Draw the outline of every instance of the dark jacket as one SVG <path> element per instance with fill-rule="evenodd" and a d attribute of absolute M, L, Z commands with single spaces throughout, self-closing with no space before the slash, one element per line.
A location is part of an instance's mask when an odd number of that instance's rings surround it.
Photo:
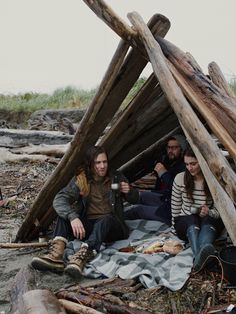
<path fill-rule="evenodd" d="M 174 179 L 177 174 L 184 171 L 185 169 L 185 164 L 182 156 L 177 159 L 170 161 L 167 157 L 163 159 L 163 164 L 167 170 L 167 171 L 163 173 L 160 177 L 157 174 L 157 178 L 155 186 L 155 192 L 161 193 L 163 195 L 164 199 L 171 199 L 171 192 L 173 184 Z"/>
<path fill-rule="evenodd" d="M 76 218 L 82 218 L 86 216 L 86 211 L 89 195 L 85 197 L 81 197 L 79 187 L 76 183 L 76 177 L 74 177 L 65 188 L 58 192 L 53 201 L 53 206 L 58 215 L 63 218 L 70 221 Z M 132 204 L 138 203 L 139 199 L 139 194 L 137 190 L 133 188 L 131 188 L 130 192 L 126 194 L 122 194 L 118 191 L 110 190 L 110 194 L 109 197 L 112 210 L 112 213 L 118 220 L 120 222 L 125 234 L 128 234 L 128 229 L 125 223 L 123 215 L 123 201 L 122 197 L 124 197 L 126 201 Z M 119 172 L 114 173 L 118 178 L 118 182 L 124 181 L 127 182 L 127 179 Z M 114 178 L 114 174 L 110 174 L 111 182 L 113 182 Z"/>

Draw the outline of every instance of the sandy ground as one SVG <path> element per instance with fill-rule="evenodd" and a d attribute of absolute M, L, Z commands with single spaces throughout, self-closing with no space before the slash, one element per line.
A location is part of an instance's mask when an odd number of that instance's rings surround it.
<path fill-rule="evenodd" d="M 165 288 L 157 289 L 142 289 L 132 296 L 135 303 L 143 307 L 151 309 L 152 313 L 203 313 L 209 301 L 210 307 L 219 306 L 230 303 L 236 304 L 236 294 L 235 289 L 225 289 L 226 283 L 222 283 L 221 275 L 217 273 L 202 272 L 202 273 L 190 277 L 188 282 L 180 291 L 172 292 Z M 34 163 L 20 161 L 22 162 L 0 164 L 1 169 L 0 174 L 0 187 L 3 195 L 3 199 L 10 198 L 10 201 L 4 207 L 0 205 L 0 242 L 7 243 L 15 239 L 16 234 L 24 218 L 45 181 L 55 168 L 54 164 L 34 162 Z M 11 297 L 10 297 L 16 274 L 24 267 L 30 264 L 33 256 L 42 253 L 44 249 L 27 248 L 21 249 L 10 249 L 0 248 L 0 314 L 5 314 L 9 312 Z M 37 288 L 47 288 L 54 292 L 61 288 L 74 284 L 91 282 L 91 279 L 80 278 L 75 281 L 65 274 L 60 275 L 49 272 L 43 272 L 35 271 Z M 194 309 L 189 312 L 189 308 Z"/>
<path fill-rule="evenodd" d="M 10 198 L 11 200 L 4 206 L 0 207 L 0 242 L 4 243 L 8 243 L 14 240 L 17 232 L 26 214 L 26 213 L 47 177 L 53 170 L 55 165 L 40 163 L 19 162 L 21 163 L 17 163 L 1 164 L 0 183 L 3 199 Z M 32 248 L 10 249 L 0 248 L 0 314 L 4 314 L 9 312 L 10 299 L 10 295 L 16 274 L 20 271 L 20 269 L 31 263 L 32 257 L 37 254 L 39 254 L 46 249 Z M 37 288 L 48 288 L 54 291 L 71 284 L 75 283 L 69 276 L 54 274 L 50 272 L 37 272 Z M 80 282 L 86 282 L 91 280 L 81 278 Z"/>

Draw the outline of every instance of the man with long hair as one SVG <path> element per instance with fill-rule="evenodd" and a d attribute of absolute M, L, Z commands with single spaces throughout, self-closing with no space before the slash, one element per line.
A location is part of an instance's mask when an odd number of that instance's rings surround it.
<path fill-rule="evenodd" d="M 82 273 L 87 262 L 94 258 L 103 243 L 111 242 L 127 238 L 129 233 L 123 217 L 123 196 L 129 203 L 134 203 L 138 202 L 138 192 L 130 186 L 125 177 L 119 172 L 110 172 L 108 165 L 108 157 L 106 152 L 102 146 L 93 146 L 87 152 L 85 157 L 83 166 L 79 169 L 77 174 L 66 187 L 59 192 L 54 199 L 53 206 L 58 215 L 51 249 L 49 253 L 38 257 L 34 257 L 32 261 L 32 266 L 38 270 L 64 271 L 71 275 L 78 275 Z M 71 258 L 66 268 L 63 259 L 64 250 L 68 240 L 78 239 L 83 241 L 81 247 Z"/>

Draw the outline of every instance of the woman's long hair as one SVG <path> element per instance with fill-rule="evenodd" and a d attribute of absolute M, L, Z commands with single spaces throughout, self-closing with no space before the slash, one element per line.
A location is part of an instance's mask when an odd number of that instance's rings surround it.
<path fill-rule="evenodd" d="M 188 197 L 190 197 L 193 201 L 193 197 L 194 183 L 194 178 L 186 168 L 184 176 L 184 183 L 185 187 Z M 184 156 L 196 158 L 196 157 L 191 147 L 189 147 L 185 150 L 184 155 Z M 203 186 L 203 188 L 207 198 L 211 197 L 210 191 L 208 186 L 204 177 Z"/>
<path fill-rule="evenodd" d="M 88 149 L 85 155 L 84 162 L 84 168 L 83 166 L 87 179 L 90 180 L 91 180 L 93 176 L 93 172 L 95 159 L 96 159 L 98 155 L 103 153 L 107 156 L 107 160 L 108 158 L 107 152 L 105 150 L 102 146 L 92 146 L 92 147 Z"/>

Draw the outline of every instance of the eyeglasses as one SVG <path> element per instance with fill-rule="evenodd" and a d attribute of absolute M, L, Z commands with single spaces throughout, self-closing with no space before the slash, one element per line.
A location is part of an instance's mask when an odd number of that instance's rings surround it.
<path fill-rule="evenodd" d="M 181 147 L 179 145 L 173 146 L 169 146 L 168 144 L 167 149 L 168 150 L 175 150 L 179 148 Z"/>

